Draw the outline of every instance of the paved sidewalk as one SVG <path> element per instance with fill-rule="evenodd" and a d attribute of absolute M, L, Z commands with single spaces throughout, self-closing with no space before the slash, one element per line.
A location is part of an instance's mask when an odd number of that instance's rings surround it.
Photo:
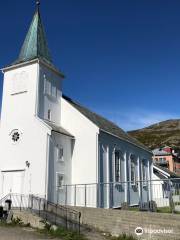
<path fill-rule="evenodd" d="M 41 234 L 30 228 L 12 227 L 0 227 L 0 240 L 40 240 L 44 239 L 44 240 L 48 239 L 55 240 L 55 238 L 44 236 L 46 235 Z"/>

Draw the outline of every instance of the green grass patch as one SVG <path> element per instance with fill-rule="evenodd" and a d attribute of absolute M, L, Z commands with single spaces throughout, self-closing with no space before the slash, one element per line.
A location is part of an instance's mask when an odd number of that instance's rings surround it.
<path fill-rule="evenodd" d="M 136 238 L 131 235 L 130 235 L 123 234 L 118 237 L 111 237 L 111 240 L 137 240 L 137 238 Z"/>
<path fill-rule="evenodd" d="M 171 211 L 170 207 L 161 207 L 157 209 L 157 212 L 160 213 L 172 213 L 172 209 Z M 180 214 L 180 212 L 176 211 L 173 211 L 173 213 L 178 214 Z"/>
<path fill-rule="evenodd" d="M 139 208 L 140 207 L 138 207 L 129 207 L 128 210 L 131 211 L 137 211 L 135 212 L 140 211 Z"/>
<path fill-rule="evenodd" d="M 169 208 L 171 207 L 161 207 L 157 209 L 157 212 L 160 213 L 172 213 L 171 209 Z"/>

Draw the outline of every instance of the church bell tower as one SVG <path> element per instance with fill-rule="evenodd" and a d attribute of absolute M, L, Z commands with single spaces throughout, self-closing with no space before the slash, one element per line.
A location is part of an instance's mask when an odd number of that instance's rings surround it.
<path fill-rule="evenodd" d="M 41 17 L 39 2 L 38 0 L 34 15 L 18 57 L 12 64 L 2 69 L 4 76 L 3 94 L 2 103 L 0 133 L 0 170 L 2 186 L 0 186 L 0 196 L 11 192 L 9 191 L 23 193 L 32 191 L 36 193 L 44 195 L 46 192 L 46 180 L 47 156 L 48 128 L 45 122 L 49 122 L 61 126 L 61 103 L 63 74 L 54 66 L 49 50 Z"/>

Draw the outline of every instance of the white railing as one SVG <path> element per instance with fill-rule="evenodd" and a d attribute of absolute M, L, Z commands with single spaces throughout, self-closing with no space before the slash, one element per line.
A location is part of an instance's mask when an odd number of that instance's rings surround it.
<path fill-rule="evenodd" d="M 114 208 L 121 208 L 125 203 L 129 206 L 144 206 L 149 204 L 147 203 L 154 201 L 158 207 L 169 207 L 173 204 L 175 209 L 179 210 L 180 206 L 180 178 L 173 178 L 171 179 L 166 179 L 146 181 L 124 182 L 116 182 L 89 184 L 83 184 L 65 185 L 60 188 L 56 188 L 56 198 L 58 198 L 54 200 L 63 205 L 77 206 L 86 207 L 91 207 Z"/>

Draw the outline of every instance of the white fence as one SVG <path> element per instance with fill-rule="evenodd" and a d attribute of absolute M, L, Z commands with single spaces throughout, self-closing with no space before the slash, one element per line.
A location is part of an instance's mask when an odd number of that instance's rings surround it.
<path fill-rule="evenodd" d="M 144 205 L 152 201 L 156 202 L 157 207 L 168 207 L 173 204 L 178 210 L 180 205 L 180 178 L 176 178 L 172 179 L 166 179 L 146 181 L 126 182 L 116 182 L 93 184 L 85 184 L 69 185 L 65 185 L 60 188 L 57 188 L 56 192 L 57 194 L 57 202 L 63 205 L 77 206 L 90 207 L 115 208 L 122 207 L 122 204 L 126 204 L 130 206 L 137 206 Z"/>

